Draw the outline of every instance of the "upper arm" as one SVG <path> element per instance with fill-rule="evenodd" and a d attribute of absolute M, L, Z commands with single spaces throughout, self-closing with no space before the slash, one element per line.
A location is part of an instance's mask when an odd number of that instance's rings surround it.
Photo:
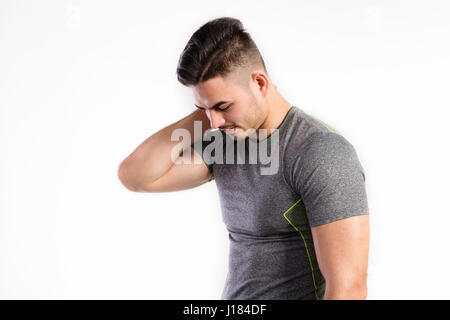
<path fill-rule="evenodd" d="M 320 133 L 312 136 L 306 145 L 301 149 L 297 158 L 290 171 L 294 188 L 302 198 L 311 230 L 318 264 L 321 271 L 326 281 L 326 290 L 335 289 L 343 289 L 348 290 L 350 286 L 365 286 L 369 240 L 369 212 L 365 186 L 365 175 L 354 148 L 343 136 L 333 133 Z"/>
<path fill-rule="evenodd" d="M 177 191 L 194 188 L 211 180 L 212 176 L 207 166 L 199 154 L 191 147 L 183 152 L 177 159 L 173 165 L 159 178 L 151 183 L 143 187 L 139 192 L 166 192 Z M 183 162 L 183 155 L 185 160 L 188 160 Z"/>
<path fill-rule="evenodd" d="M 311 228 L 317 260 L 320 269 L 326 281 L 327 290 L 343 291 L 347 290 L 352 286 L 357 286 L 361 288 L 365 288 L 366 275 L 368 264 L 369 238 L 369 215 L 359 215 Z"/>

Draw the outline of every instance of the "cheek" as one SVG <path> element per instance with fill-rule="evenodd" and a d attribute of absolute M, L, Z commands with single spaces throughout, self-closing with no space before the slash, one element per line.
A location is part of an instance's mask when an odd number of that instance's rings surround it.
<path fill-rule="evenodd" d="M 231 111 L 233 112 L 228 113 L 225 115 L 224 115 L 226 122 L 234 125 L 241 126 L 244 122 L 245 124 L 245 119 L 241 113 L 235 111 Z"/>
<path fill-rule="evenodd" d="M 249 113 L 250 110 L 241 110 L 237 111 L 233 111 L 226 115 L 226 118 L 228 123 L 232 123 L 240 127 L 244 128 L 249 126 L 252 122 L 252 116 L 251 112 Z"/>

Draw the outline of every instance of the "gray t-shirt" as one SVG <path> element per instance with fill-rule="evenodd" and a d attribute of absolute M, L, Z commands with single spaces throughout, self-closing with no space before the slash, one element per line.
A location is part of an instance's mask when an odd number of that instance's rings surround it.
<path fill-rule="evenodd" d="M 223 221 L 229 233 L 230 246 L 229 259 L 229 269 L 224 289 L 222 293 L 222 299 L 322 299 L 325 289 L 325 281 L 319 269 L 315 253 L 311 231 L 311 227 L 358 215 L 369 213 L 367 198 L 365 188 L 365 175 L 354 148 L 341 134 L 323 122 L 307 114 L 296 106 L 292 106 L 277 130 L 278 137 L 273 133 L 263 140 L 268 144 L 267 153 L 272 155 L 271 147 L 272 139 L 279 142 L 278 154 L 279 158 L 278 171 L 274 174 L 261 174 L 261 167 L 268 167 L 267 163 L 236 163 L 237 156 L 244 154 L 235 148 L 233 165 L 215 159 L 205 149 L 215 138 L 211 138 L 209 129 L 204 135 L 200 144 L 193 144 L 196 151 L 201 154 L 213 176 L 210 181 L 215 180 L 219 196 Z M 226 156 L 225 143 L 230 137 L 219 131 L 223 144 L 223 151 Z M 249 140 L 245 138 L 245 155 L 248 160 Z"/>

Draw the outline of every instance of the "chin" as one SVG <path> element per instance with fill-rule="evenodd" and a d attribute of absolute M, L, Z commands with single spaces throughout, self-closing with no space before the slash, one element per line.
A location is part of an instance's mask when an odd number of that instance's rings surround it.
<path fill-rule="evenodd" d="M 242 130 L 242 129 L 238 127 L 235 132 L 235 133 L 229 136 L 235 140 L 241 140 L 246 138 L 247 136 L 246 132 Z"/>

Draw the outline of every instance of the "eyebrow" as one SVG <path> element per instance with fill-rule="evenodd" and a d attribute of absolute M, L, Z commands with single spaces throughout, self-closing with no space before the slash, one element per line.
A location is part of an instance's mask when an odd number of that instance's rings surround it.
<path fill-rule="evenodd" d="M 229 101 L 221 101 L 217 103 L 210 108 L 206 108 L 209 109 L 213 109 L 217 108 L 222 105 L 231 102 Z M 198 108 L 199 109 L 205 110 L 204 109 L 200 107 L 195 104 L 193 105 Z"/>

